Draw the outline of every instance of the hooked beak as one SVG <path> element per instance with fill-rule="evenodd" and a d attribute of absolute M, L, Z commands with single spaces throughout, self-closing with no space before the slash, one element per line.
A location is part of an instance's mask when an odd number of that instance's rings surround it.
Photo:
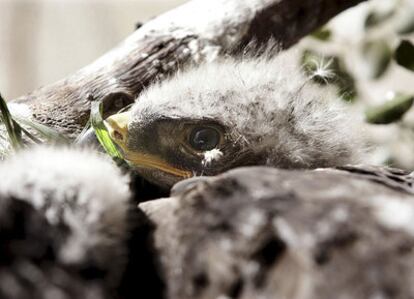
<path fill-rule="evenodd" d="M 128 125 L 130 118 L 130 112 L 129 111 L 110 116 L 106 119 L 105 124 L 111 138 L 121 149 L 123 153 L 123 158 L 129 162 L 132 166 L 137 167 L 143 167 L 155 169 L 183 178 L 187 178 L 192 176 L 192 172 L 180 169 L 173 166 L 168 163 L 162 159 L 158 158 L 157 156 L 145 153 L 136 152 L 129 150 L 127 146 L 128 130 Z"/>

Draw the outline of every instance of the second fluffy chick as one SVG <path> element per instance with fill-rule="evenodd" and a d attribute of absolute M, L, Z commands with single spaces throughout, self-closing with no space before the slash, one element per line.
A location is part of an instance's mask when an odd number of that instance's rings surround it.
<path fill-rule="evenodd" d="M 79 298 L 96 299 L 109 298 L 119 283 L 127 262 L 127 243 L 129 228 L 128 217 L 130 193 L 129 188 L 129 178 L 123 175 L 118 168 L 105 158 L 84 150 L 61 148 L 40 147 L 15 154 L 0 164 L 0 298 Z"/>

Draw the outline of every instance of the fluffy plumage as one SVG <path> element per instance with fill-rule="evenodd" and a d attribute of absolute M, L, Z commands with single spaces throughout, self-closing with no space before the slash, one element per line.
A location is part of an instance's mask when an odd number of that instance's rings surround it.
<path fill-rule="evenodd" d="M 313 83 L 310 77 L 305 75 L 297 63 L 295 54 L 289 51 L 280 53 L 274 57 L 264 55 L 259 57 L 225 58 L 180 72 L 168 80 L 153 85 L 140 95 L 131 111 L 124 148 L 128 151 L 150 154 L 165 161 L 176 169 L 187 170 L 196 175 L 204 174 L 213 175 L 238 166 L 247 165 L 266 165 L 284 168 L 310 168 L 341 165 L 360 161 L 363 147 L 359 137 L 361 129 L 360 122 L 350 115 L 333 92 Z M 222 131 L 223 139 L 216 149 L 223 153 L 222 157 L 207 164 L 203 163 L 204 151 L 187 152 L 190 137 L 186 127 L 187 123 L 191 126 L 214 126 Z M 146 176 L 156 182 L 169 186 L 181 178 L 161 171 L 135 166 Z"/>
<path fill-rule="evenodd" d="M 119 169 L 104 158 L 83 150 L 44 148 L 36 148 L 29 151 L 19 153 L 0 164 L 0 257 L 0 298 L 106 298 L 110 293 L 111 288 L 117 285 L 126 263 L 126 244 L 128 228 L 127 217 L 129 196 L 128 177 L 122 175 Z"/>

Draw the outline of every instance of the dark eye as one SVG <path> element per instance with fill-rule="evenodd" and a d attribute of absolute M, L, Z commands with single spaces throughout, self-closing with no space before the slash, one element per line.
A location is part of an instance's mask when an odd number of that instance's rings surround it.
<path fill-rule="evenodd" d="M 189 139 L 189 143 L 195 150 L 202 151 L 206 151 L 214 149 L 219 144 L 220 138 L 220 134 L 216 129 L 208 127 L 200 127 L 193 129 L 190 135 Z"/>

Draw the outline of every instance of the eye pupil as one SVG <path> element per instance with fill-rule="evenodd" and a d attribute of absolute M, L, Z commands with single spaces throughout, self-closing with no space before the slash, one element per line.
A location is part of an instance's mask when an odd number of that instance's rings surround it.
<path fill-rule="evenodd" d="M 202 151 L 212 150 L 213 149 L 218 145 L 220 138 L 219 132 L 215 129 L 206 127 L 207 128 L 198 128 L 194 129 L 191 133 L 189 142 L 192 147 L 197 150 Z"/>

